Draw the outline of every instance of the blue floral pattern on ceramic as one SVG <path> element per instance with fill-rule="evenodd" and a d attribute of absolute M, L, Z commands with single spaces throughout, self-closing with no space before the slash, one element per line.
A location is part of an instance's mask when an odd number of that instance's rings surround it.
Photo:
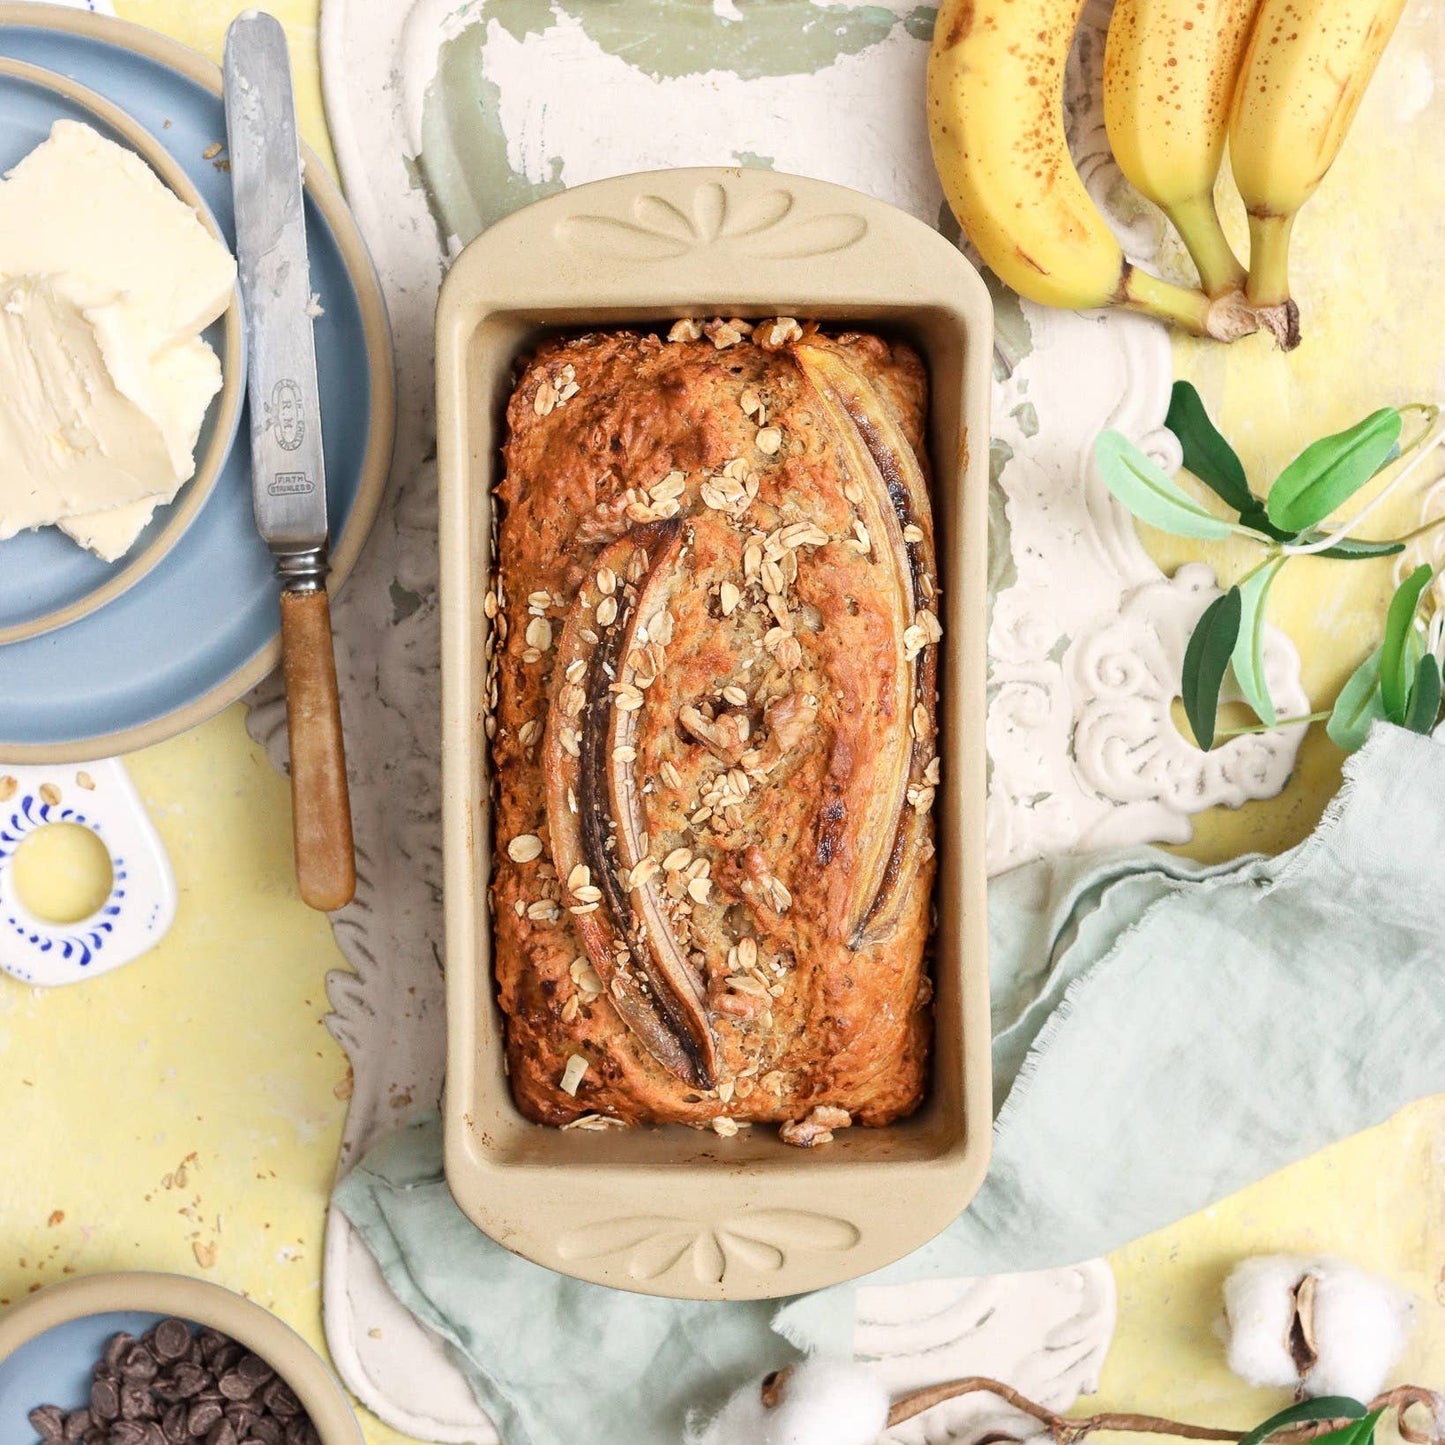
<path fill-rule="evenodd" d="M 9 795 L 0 808 L 0 969 L 32 985 L 57 985 L 80 981 L 128 963 L 155 945 L 167 933 L 176 912 L 176 888 L 164 847 L 120 761 L 105 760 L 78 772 L 64 767 L 0 765 L 0 784 Z M 14 858 L 25 840 L 46 826 L 72 824 L 87 828 L 105 845 L 111 859 L 112 881 L 108 896 L 92 916 L 75 923 L 53 924 L 35 917 L 18 897 L 14 884 Z"/>
<path fill-rule="evenodd" d="M 65 925 L 76 932 L 48 928 L 22 911 L 15 901 L 9 901 L 0 912 L 0 927 L 47 955 L 54 950 L 61 959 L 86 968 L 115 933 L 116 920 L 122 913 L 127 877 L 123 857 L 112 855 L 113 882 L 109 896 L 96 913 L 79 924 Z M 104 829 L 77 809 L 45 803 L 36 792 L 21 794 L 17 805 L 0 825 L 0 870 L 11 863 L 21 843 L 38 828 L 53 824 L 67 823 L 87 827 L 105 842 Z"/>

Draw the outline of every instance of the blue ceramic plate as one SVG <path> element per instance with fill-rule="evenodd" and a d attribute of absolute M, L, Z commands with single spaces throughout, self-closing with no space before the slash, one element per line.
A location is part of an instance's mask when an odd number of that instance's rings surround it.
<path fill-rule="evenodd" d="M 214 488 L 184 537 L 141 582 L 96 613 L 43 636 L 0 646 L 0 758 L 18 762 L 83 760 L 143 747 L 192 726 L 238 698 L 273 668 L 279 656 L 278 592 L 269 554 L 255 531 L 251 505 L 249 448 L 243 428 Z M 335 579 L 350 569 L 374 518 L 390 459 L 394 403 L 390 340 L 378 284 L 354 223 L 319 160 L 307 154 L 307 217 L 313 287 L 325 312 L 315 326 Z M 125 110 L 165 147 L 191 177 L 233 248 L 234 226 L 229 174 L 205 154 L 226 137 L 218 69 L 204 58 L 142 27 L 55 7 L 0 3 L 0 53 L 71 76 Z"/>
<path fill-rule="evenodd" d="M 53 528 L 23 533 L 0 544 L 0 645 L 65 625 L 108 601 L 139 581 L 183 535 L 205 500 L 234 441 L 241 414 L 239 405 L 244 387 L 245 350 L 238 303 L 204 334 L 221 361 L 227 387 L 211 403 L 196 449 L 198 473 L 169 504 L 160 508 L 125 557 L 108 564 Z M 118 144 L 134 149 L 155 168 L 160 144 L 127 129 L 127 122 L 93 92 L 63 93 L 75 83 L 46 70 L 30 73 L 0 72 L 0 171 L 7 172 L 48 137 L 54 121 L 65 119 L 87 124 Z M 23 64 L 0 56 L 0 65 Z M 214 227 L 214 217 L 202 215 Z"/>

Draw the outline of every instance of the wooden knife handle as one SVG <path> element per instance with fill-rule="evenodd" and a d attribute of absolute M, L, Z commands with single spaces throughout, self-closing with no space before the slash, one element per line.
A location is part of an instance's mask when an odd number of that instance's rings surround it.
<path fill-rule="evenodd" d="M 354 895 L 356 878 L 352 824 L 328 597 L 323 590 L 281 593 L 283 663 L 287 703 L 296 874 L 301 897 L 311 908 L 330 912 L 347 904 Z"/>

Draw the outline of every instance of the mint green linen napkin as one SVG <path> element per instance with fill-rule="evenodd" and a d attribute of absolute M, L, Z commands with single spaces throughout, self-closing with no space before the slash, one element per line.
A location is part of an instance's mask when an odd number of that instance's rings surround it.
<path fill-rule="evenodd" d="M 1330 1142 L 1379 1122 L 1413 1099 L 1445 1089 L 1445 744 L 1381 725 L 1347 768 L 1345 788 L 1312 838 L 1285 855 L 1206 867 L 1150 849 L 1043 861 L 994 880 L 990 888 L 992 1004 L 998 1111 L 990 1176 L 971 1208 L 931 1244 L 863 1281 L 880 1284 L 1041 1268 L 1097 1256 L 1192 1212 Z M 790 1359 L 792 1348 L 850 1350 L 855 1286 L 843 1286 L 783 1304 L 693 1304 L 652 1299 L 570 1281 L 512 1255 L 473 1229 L 453 1203 L 443 1180 L 439 1129 L 433 1119 L 390 1137 L 338 1186 L 336 1202 L 372 1250 L 399 1299 L 445 1338 L 508 1445 L 575 1445 L 583 1420 L 587 1445 L 677 1445 L 688 1406 L 714 1404 L 745 1379 Z"/>

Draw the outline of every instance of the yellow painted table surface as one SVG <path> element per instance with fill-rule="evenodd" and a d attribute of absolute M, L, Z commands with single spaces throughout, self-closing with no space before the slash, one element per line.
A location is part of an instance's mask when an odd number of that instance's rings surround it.
<path fill-rule="evenodd" d="M 287 787 L 245 733 L 238 706 L 185 736 L 130 758 L 129 767 L 171 854 L 181 894 L 178 920 L 168 939 L 146 959 L 81 987 L 45 992 L 0 976 L 0 1307 L 65 1274 L 138 1267 L 198 1273 L 251 1295 L 319 1345 L 323 1220 L 348 1096 L 347 1060 L 325 1029 L 325 973 L 345 965 L 325 919 L 299 904 L 292 881 Z M 1175 362 L 1221 411 L 1251 470 L 1267 476 L 1307 440 L 1382 405 L 1442 391 L 1436 294 L 1426 260 L 1438 251 L 1434 228 L 1445 209 L 1445 106 L 1404 62 L 1404 33 L 1393 45 L 1350 143 L 1298 228 L 1299 281 L 1308 339 L 1288 360 L 1251 341 L 1226 350 L 1179 341 Z M 1115 1254 L 1120 1321 L 1099 1397 L 1080 1408 L 1136 1408 L 1220 1423 L 1251 1421 L 1283 1402 L 1273 1393 L 1252 1391 L 1226 1372 L 1214 1330 L 1223 1276 L 1239 1257 L 1264 1250 L 1334 1250 L 1386 1272 L 1421 1297 L 1421 1321 L 1401 1376 L 1445 1385 L 1445 1205 L 1442 1200 L 1445 1106 L 1434 1099 Z M 1310 696 L 1327 700 L 1372 641 L 1389 587 L 1388 564 L 1355 564 L 1349 593 L 1304 563 L 1278 588 L 1278 613 L 1301 644 Z M 1289 846 L 1309 831 L 1338 782 L 1339 757 L 1316 729 L 1281 800 L 1202 818 L 1193 852 L 1210 857 Z M 117 0 L 120 15 L 162 29 L 216 58 L 238 0 Z M 328 159 L 316 53 L 317 0 L 270 0 L 291 36 L 303 130 Z M 1390 146 L 1389 107 L 1428 104 L 1434 154 Z M 1428 7 L 1415 6 L 1401 25 L 1428 28 L 1438 53 L 1445 31 Z M 1203 549 L 1226 579 L 1240 571 L 1242 553 Z M 1151 538 L 1166 568 L 1199 553 Z M 404 1438 L 363 1414 L 372 1445 Z"/>

